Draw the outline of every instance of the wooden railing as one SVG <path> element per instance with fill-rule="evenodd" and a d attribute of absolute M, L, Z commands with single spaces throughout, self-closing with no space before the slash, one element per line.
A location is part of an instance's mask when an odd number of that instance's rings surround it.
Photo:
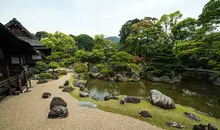
<path fill-rule="evenodd" d="M 0 81 L 0 93 L 10 88 L 13 84 L 14 83 L 17 85 L 18 76 L 15 76 L 11 77 L 2 81 Z"/>

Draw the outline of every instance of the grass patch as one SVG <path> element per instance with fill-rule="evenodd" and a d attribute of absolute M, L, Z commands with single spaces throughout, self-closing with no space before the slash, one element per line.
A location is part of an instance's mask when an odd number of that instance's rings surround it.
<path fill-rule="evenodd" d="M 89 101 L 94 103 L 97 104 L 99 109 L 110 112 L 128 116 L 131 117 L 141 120 L 145 121 L 159 127 L 170 130 L 174 130 L 176 128 L 167 127 L 164 123 L 168 121 L 169 122 L 176 122 L 180 123 L 186 127 L 186 128 L 183 129 L 191 130 L 195 124 L 206 124 L 210 123 L 217 127 L 219 130 L 220 126 L 220 120 L 218 119 L 200 114 L 191 109 L 191 108 L 179 105 L 176 105 L 176 108 L 173 110 L 166 110 L 155 106 L 150 103 L 150 102 L 141 100 L 141 103 L 137 104 L 130 104 L 120 105 L 118 100 L 101 101 L 97 101 L 93 99 L 90 98 L 92 97 L 86 98 L 82 98 L 78 96 L 80 92 L 79 88 L 76 88 L 71 94 L 73 97 L 80 101 Z M 151 118 L 143 118 L 141 117 L 136 113 L 141 110 L 147 110 L 151 113 L 153 117 Z M 184 112 L 189 112 L 193 114 L 194 114 L 202 120 L 198 122 L 197 122 L 186 117 L 185 118 Z M 70 84 L 73 88 L 74 87 L 72 83 L 73 81 L 73 75 L 70 80 Z M 123 99 L 123 95 L 118 98 Z"/>

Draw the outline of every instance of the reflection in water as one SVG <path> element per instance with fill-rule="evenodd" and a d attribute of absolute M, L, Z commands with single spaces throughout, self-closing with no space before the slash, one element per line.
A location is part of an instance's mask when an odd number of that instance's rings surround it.
<path fill-rule="evenodd" d="M 196 92 L 192 92 L 189 90 L 183 89 L 183 95 L 191 96 L 195 96 L 200 97 L 200 95 Z"/>
<path fill-rule="evenodd" d="M 133 82 L 110 82 L 101 80 L 93 79 L 89 79 L 86 87 L 90 90 L 91 94 L 99 96 L 99 100 L 104 100 L 104 97 L 108 95 L 119 95 L 140 96 L 145 97 L 149 96 L 149 91 L 153 89 L 156 89 L 160 91 L 166 95 L 172 98 L 175 102 L 175 103 L 191 107 L 203 112 L 207 113 L 211 113 L 216 117 L 220 118 L 220 88 L 211 85 L 207 83 L 202 81 L 196 82 L 197 81 L 189 82 L 182 82 L 182 83 L 178 85 L 174 85 L 159 83 L 147 81 Z"/>

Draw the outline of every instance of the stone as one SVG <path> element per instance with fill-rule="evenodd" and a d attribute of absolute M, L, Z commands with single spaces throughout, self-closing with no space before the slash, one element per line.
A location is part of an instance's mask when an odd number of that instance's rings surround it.
<path fill-rule="evenodd" d="M 150 96 L 152 104 L 159 107 L 166 109 L 173 109 L 175 108 L 175 104 L 173 100 L 169 97 L 161 93 L 160 91 L 156 90 L 151 90 L 150 92 Z"/>
<path fill-rule="evenodd" d="M 54 97 L 51 102 L 50 105 L 50 109 L 51 109 L 56 106 L 61 106 L 59 105 L 66 107 L 67 107 L 67 104 L 62 98 L 58 97 Z"/>
<path fill-rule="evenodd" d="M 60 105 L 56 106 L 54 106 L 50 111 L 48 115 L 48 118 L 66 118 L 67 117 L 69 112 L 68 113 L 68 108 L 64 106 Z"/>
<path fill-rule="evenodd" d="M 113 98 L 110 96 L 105 96 L 104 99 L 106 101 L 111 100 Z"/>
<path fill-rule="evenodd" d="M 67 87 L 66 87 L 61 91 L 64 92 L 69 92 L 70 93 L 76 89 L 74 88 L 73 88 L 69 86 Z"/>
<path fill-rule="evenodd" d="M 97 102 L 99 99 L 100 98 L 96 95 L 92 95 L 91 98 L 96 100 Z"/>
<path fill-rule="evenodd" d="M 58 75 L 53 75 L 52 78 L 53 79 L 55 80 L 59 79 Z"/>
<path fill-rule="evenodd" d="M 143 97 L 142 100 L 149 101 L 151 100 L 150 97 Z"/>
<path fill-rule="evenodd" d="M 112 99 L 115 100 L 119 100 L 119 97 L 117 96 L 112 96 Z"/>
<path fill-rule="evenodd" d="M 68 86 L 69 85 L 69 81 L 67 79 L 64 84 L 64 86 Z"/>
<path fill-rule="evenodd" d="M 195 125 L 193 126 L 193 130 L 218 130 L 216 127 L 211 124 L 206 125 L 200 124 L 199 125 Z"/>
<path fill-rule="evenodd" d="M 135 96 L 126 96 L 124 99 L 126 103 L 140 103 L 140 98 Z"/>
<path fill-rule="evenodd" d="M 89 93 L 81 92 L 80 92 L 79 96 L 82 97 L 89 97 Z"/>
<path fill-rule="evenodd" d="M 167 126 L 176 128 L 181 129 L 186 127 L 180 124 L 181 123 L 173 122 L 165 122 L 165 123 Z"/>
<path fill-rule="evenodd" d="M 61 86 L 63 85 L 59 86 L 59 89 L 61 89 L 65 88 L 65 86 Z"/>
<path fill-rule="evenodd" d="M 45 79 L 41 79 L 39 80 L 38 80 L 37 84 L 41 84 L 49 82 Z"/>
<path fill-rule="evenodd" d="M 124 105 L 125 104 L 125 100 L 123 99 L 121 99 L 120 102 L 121 105 Z"/>
<path fill-rule="evenodd" d="M 44 92 L 42 96 L 42 98 L 49 98 L 51 95 L 51 93 L 45 92 Z"/>
<path fill-rule="evenodd" d="M 78 88 L 80 88 L 80 91 L 84 91 L 85 90 L 85 86 L 83 85 L 82 85 Z"/>
<path fill-rule="evenodd" d="M 193 114 L 186 112 L 184 112 L 184 114 L 185 116 L 198 122 L 199 121 L 201 120 L 196 116 Z"/>
<path fill-rule="evenodd" d="M 152 115 L 147 111 L 146 110 L 138 112 L 139 115 L 145 118 L 149 118 L 148 117 L 152 118 Z"/>
<path fill-rule="evenodd" d="M 219 86 L 220 86 L 220 78 L 218 78 L 220 77 L 216 78 L 213 82 L 214 85 Z"/>
<path fill-rule="evenodd" d="M 97 105 L 91 102 L 84 101 L 80 101 L 79 103 L 79 107 L 80 106 L 91 108 L 96 108 L 97 106 Z"/>
<path fill-rule="evenodd" d="M 131 77 L 133 80 L 132 81 L 136 82 L 140 80 L 140 78 L 138 74 L 134 73 L 132 73 Z"/>

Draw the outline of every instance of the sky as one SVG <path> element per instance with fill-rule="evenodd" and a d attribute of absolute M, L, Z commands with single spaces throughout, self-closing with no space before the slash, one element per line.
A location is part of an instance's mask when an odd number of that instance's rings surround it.
<path fill-rule="evenodd" d="M 167 14 L 179 10 L 183 13 L 183 18 L 192 17 L 196 19 L 200 13 L 201 15 L 202 9 L 209 0 L 0 0 L 0 23 L 5 24 L 13 18 L 17 18 L 17 20 L 21 22 L 31 33 L 35 33 L 38 31 L 45 31 L 53 33 L 56 31 L 59 31 L 68 34 L 78 35 L 81 34 L 87 34 L 91 36 L 98 34 L 103 34 L 106 36 L 118 36 L 121 26 L 127 21 L 136 18 L 142 19 L 146 16 L 160 18 L 163 14 Z"/>

